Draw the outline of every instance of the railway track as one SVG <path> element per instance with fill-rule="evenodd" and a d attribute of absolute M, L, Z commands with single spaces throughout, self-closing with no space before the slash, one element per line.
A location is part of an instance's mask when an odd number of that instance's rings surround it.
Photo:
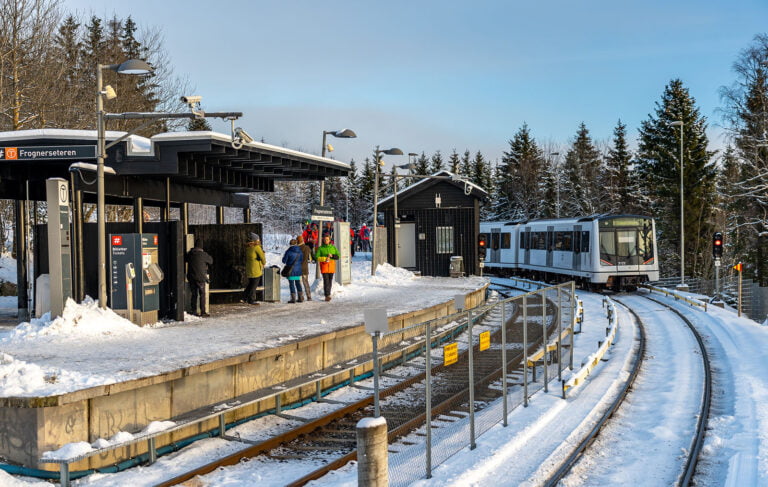
<path fill-rule="evenodd" d="M 346 404 L 329 414 L 310 421 L 280 435 L 258 443 L 236 453 L 184 473 L 158 485 L 163 486 L 177 485 L 201 475 L 260 456 L 277 461 L 295 459 L 312 459 L 322 465 L 298 479 L 286 479 L 286 485 L 297 486 L 318 478 L 356 458 L 356 424 L 361 418 L 374 416 L 372 390 L 370 395 L 352 404 Z M 422 372 L 407 378 L 380 392 L 380 413 L 387 419 L 389 442 L 393 443 L 426 423 L 424 384 L 426 373 Z M 469 410 L 467 378 L 469 354 L 466 348 L 459 356 L 459 362 L 450 366 L 436 365 L 437 359 L 431 358 L 432 406 L 431 416 L 442 421 L 453 419 L 457 421 L 466 417 Z M 498 384 L 502 376 L 500 327 L 491 337 L 492 347 L 481 354 L 474 353 L 475 411 L 499 397 Z M 522 368 L 523 351 L 522 342 L 521 309 L 517 308 L 508 313 L 507 328 L 507 377 L 515 376 L 515 369 Z M 528 326 L 529 351 L 541 345 L 541 326 Z M 547 301 L 546 306 L 547 322 L 554 328 L 559 317 L 555 304 Z M 542 295 L 531 294 L 526 305 L 541 316 Z M 433 352 L 439 348 L 440 343 L 432 343 Z M 507 293 L 497 289 L 503 296 Z"/>
<path fill-rule="evenodd" d="M 570 472 L 572 468 L 585 454 L 598 436 L 627 398 L 638 375 L 646 353 L 646 335 L 645 326 L 642 320 L 634 310 L 618 299 L 613 298 L 632 315 L 640 330 L 639 342 L 631 371 L 616 398 L 592 428 L 555 470 L 545 483 L 547 487 L 555 486 Z M 703 340 L 691 321 L 671 306 L 643 294 L 646 298 L 666 308 L 677 316 L 691 331 L 698 345 L 702 359 L 704 374 L 703 391 L 698 413 L 694 416 L 698 418 L 689 448 L 687 448 L 681 473 L 675 484 L 679 486 L 690 486 L 693 477 L 704 440 L 712 397 L 712 378 L 709 358 Z"/>

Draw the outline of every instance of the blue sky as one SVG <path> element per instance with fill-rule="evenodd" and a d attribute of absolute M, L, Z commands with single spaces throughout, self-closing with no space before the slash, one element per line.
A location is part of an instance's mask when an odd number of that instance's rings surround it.
<path fill-rule="evenodd" d="M 500 159 L 511 137 L 526 122 L 539 144 L 569 144 L 582 120 L 596 141 L 608 141 L 619 118 L 626 124 L 633 142 L 640 122 L 653 112 L 667 82 L 678 77 L 685 83 L 709 123 L 712 148 L 723 147 L 718 89 L 735 81 L 731 67 L 739 52 L 749 45 L 754 35 L 768 31 L 768 0 L 693 1 L 512 1 L 457 2 L 452 0 L 325 2 L 314 0 L 251 1 L 101 0 L 63 0 L 65 10 L 85 15 L 133 17 L 140 26 L 160 29 L 175 74 L 187 79 L 207 111 L 242 111 L 246 115 L 238 123 L 255 138 L 319 155 L 323 131 L 347 127 L 357 131 L 358 139 L 332 140 L 335 159 L 363 161 L 377 145 L 418 153 L 480 151 L 492 161 Z M 229 133 L 229 125 L 214 121 L 214 130 Z M 389 163 L 407 163 L 405 157 L 389 157 Z"/>

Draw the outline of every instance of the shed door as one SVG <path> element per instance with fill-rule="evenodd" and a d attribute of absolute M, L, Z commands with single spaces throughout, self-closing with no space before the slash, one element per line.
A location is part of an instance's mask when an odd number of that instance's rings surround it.
<path fill-rule="evenodd" d="M 400 267 L 409 268 L 416 268 L 416 223 L 399 223 L 398 236 L 397 260 Z"/>

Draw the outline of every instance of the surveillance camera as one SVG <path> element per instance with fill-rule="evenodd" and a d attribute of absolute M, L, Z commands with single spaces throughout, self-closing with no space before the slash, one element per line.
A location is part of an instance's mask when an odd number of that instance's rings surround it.
<path fill-rule="evenodd" d="M 180 99 L 181 102 L 186 104 L 190 106 L 191 107 L 201 102 L 202 98 L 202 96 L 193 95 L 189 95 L 187 96 L 181 96 Z"/>
<path fill-rule="evenodd" d="M 245 143 L 252 143 L 254 140 L 246 131 L 239 127 L 237 127 L 234 131 L 235 137 Z"/>

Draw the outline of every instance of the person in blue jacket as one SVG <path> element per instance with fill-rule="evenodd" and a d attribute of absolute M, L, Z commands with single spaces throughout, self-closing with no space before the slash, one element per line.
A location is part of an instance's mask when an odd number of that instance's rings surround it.
<path fill-rule="evenodd" d="M 298 302 L 303 302 L 303 292 L 301 283 L 302 269 L 303 253 L 297 244 L 297 239 L 290 239 L 290 246 L 283 255 L 282 262 L 287 266 L 292 266 L 287 278 L 289 282 L 289 287 L 291 295 L 290 303 L 296 303 L 298 293 Z"/>

